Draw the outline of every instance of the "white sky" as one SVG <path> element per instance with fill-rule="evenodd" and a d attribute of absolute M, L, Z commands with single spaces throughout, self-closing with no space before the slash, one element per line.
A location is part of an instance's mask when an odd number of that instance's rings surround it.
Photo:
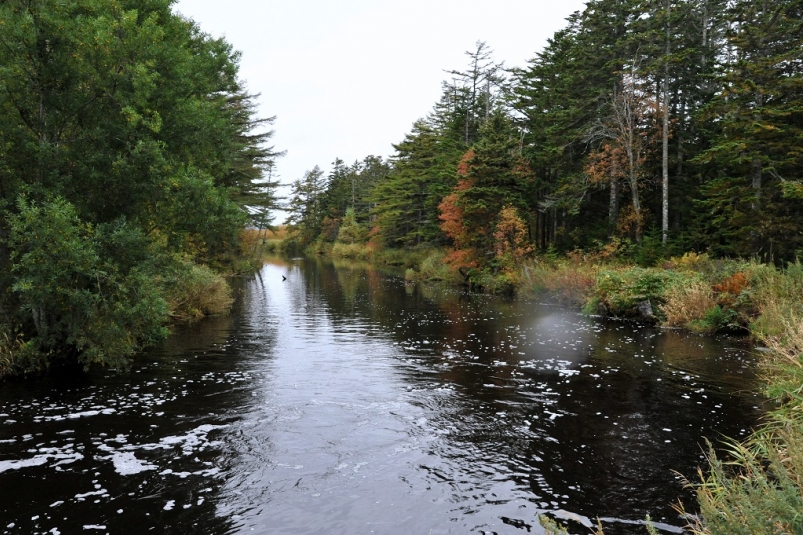
<path fill-rule="evenodd" d="M 426 115 L 441 96 L 441 82 L 450 77 L 444 70 L 463 70 L 467 65 L 466 50 L 473 50 L 478 39 L 486 42 L 494 52 L 494 59 L 509 67 L 525 65 L 565 23 L 570 14 L 585 7 L 581 0 L 178 0 L 174 10 L 196 21 L 204 32 L 224 38 L 242 53 L 240 74 L 250 93 L 260 93 L 259 106 L 261 117 L 277 116 L 272 141 L 276 149 L 288 151 L 276 164 L 280 180 L 287 185 L 317 164 L 328 173 L 336 156 L 350 164 L 371 154 L 386 157 L 394 153 L 391 144 L 400 142 L 416 120 Z"/>

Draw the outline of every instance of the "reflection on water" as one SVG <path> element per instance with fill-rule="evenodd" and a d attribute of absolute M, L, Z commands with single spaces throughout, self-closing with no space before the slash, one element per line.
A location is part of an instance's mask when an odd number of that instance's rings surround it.
<path fill-rule="evenodd" d="M 680 496 L 692 503 L 672 470 L 692 475 L 701 462 L 702 437 L 743 436 L 761 413 L 753 389 L 753 357 L 744 340 L 717 339 L 588 318 L 550 306 L 467 294 L 452 288 L 405 284 L 403 280 L 360 265 L 297 259 L 272 263 L 241 286 L 234 314 L 181 329 L 164 345 L 140 357 L 129 374 L 98 372 L 86 377 L 7 383 L 0 389 L 0 485 L 7 490 L 0 505 L 0 531 L 7 533 L 140 533 L 152 530 L 168 533 L 541 533 L 536 516 L 544 511 L 568 522 L 573 533 L 587 533 L 590 522 L 600 516 L 608 533 L 645 533 L 641 523 L 648 513 L 668 533 L 684 524 L 670 506 Z"/>

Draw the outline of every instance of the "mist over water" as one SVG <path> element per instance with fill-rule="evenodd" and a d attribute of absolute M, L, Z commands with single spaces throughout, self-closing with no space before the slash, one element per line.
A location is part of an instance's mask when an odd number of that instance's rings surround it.
<path fill-rule="evenodd" d="M 587 524 L 601 517 L 607 533 L 645 533 L 642 521 L 648 513 L 665 532 L 678 532 L 684 522 L 670 506 L 680 497 L 693 509 L 693 500 L 673 471 L 692 477 L 703 460 L 704 437 L 744 436 L 762 413 L 754 389 L 754 354 L 744 339 L 706 337 L 593 318 L 548 305 L 464 293 L 455 288 L 411 284 L 366 266 L 299 259 L 270 262 L 257 276 L 241 281 L 233 314 L 181 328 L 166 343 L 138 357 L 130 373 L 97 370 L 88 375 L 0 384 L 0 532 L 5 533 L 369 533 L 397 534 L 482 533 L 541 533 L 536 514 L 547 513 L 569 522 L 571 533 L 588 533 Z"/>

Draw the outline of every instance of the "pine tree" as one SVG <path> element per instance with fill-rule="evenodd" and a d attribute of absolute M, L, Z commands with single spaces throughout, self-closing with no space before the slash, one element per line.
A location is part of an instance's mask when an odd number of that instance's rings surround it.
<path fill-rule="evenodd" d="M 521 155 L 518 136 L 514 126 L 503 110 L 497 107 L 480 129 L 480 139 L 464 157 L 459 169 L 461 179 L 456 189 L 441 204 L 442 229 L 449 234 L 458 248 L 467 251 L 465 258 L 474 260 L 481 267 L 494 255 L 495 243 L 493 233 L 503 208 L 510 207 L 518 209 L 520 213 L 530 213 L 533 207 L 531 201 L 535 181 L 528 164 Z"/>
<path fill-rule="evenodd" d="M 696 158 L 701 164 L 714 164 L 721 172 L 705 186 L 701 207 L 705 218 L 717 220 L 721 229 L 716 231 L 723 252 L 759 255 L 766 259 L 775 258 L 791 259 L 802 244 L 800 234 L 803 206 L 795 196 L 796 185 L 801 178 L 801 157 L 803 150 L 803 1 L 768 2 L 738 1 L 733 3 L 729 16 L 732 23 L 730 39 L 733 59 L 724 64 L 723 89 L 706 110 L 706 118 L 716 123 L 718 130 L 711 147 Z M 710 228 L 703 235 L 712 233 Z"/>
<path fill-rule="evenodd" d="M 287 207 L 288 216 L 285 222 L 299 232 L 301 244 L 310 244 L 320 233 L 324 215 L 321 208 L 322 196 L 325 190 L 324 173 L 316 164 L 313 169 L 306 171 L 302 178 L 296 180 L 292 183 L 290 197 Z"/>

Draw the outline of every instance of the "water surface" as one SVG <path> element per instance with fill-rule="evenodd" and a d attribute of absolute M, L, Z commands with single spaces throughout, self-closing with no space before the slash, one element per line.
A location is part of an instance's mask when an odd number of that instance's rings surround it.
<path fill-rule="evenodd" d="M 754 393 L 754 355 L 744 339 L 708 337 L 586 317 L 554 306 L 463 293 L 458 289 L 412 284 L 363 266 L 298 259 L 270 263 L 255 277 L 241 282 L 233 314 L 180 329 L 166 343 L 138 357 L 130 373 L 96 370 L 87 376 L 0 383 L 0 533 L 217 533 L 342 534 L 541 533 L 536 516 L 545 512 L 566 521 L 572 533 L 589 533 L 584 525 L 601 517 L 608 533 L 646 533 L 641 523 L 648 513 L 669 534 L 685 524 L 670 505 L 680 497 L 694 508 L 675 471 L 692 476 L 702 463 L 703 437 L 745 436 L 760 414 L 759 399 Z"/>

